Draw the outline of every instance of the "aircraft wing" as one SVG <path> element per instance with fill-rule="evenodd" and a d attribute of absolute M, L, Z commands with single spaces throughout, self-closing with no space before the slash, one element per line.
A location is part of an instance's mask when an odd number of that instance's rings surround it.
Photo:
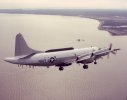
<path fill-rule="evenodd" d="M 77 63 L 81 63 L 85 64 L 92 63 L 92 62 L 98 60 L 96 59 L 101 59 L 102 57 L 107 55 L 108 57 L 110 53 L 115 54 L 116 54 L 117 51 L 121 49 L 115 49 L 111 50 L 111 48 L 106 48 L 104 49 L 100 49 L 95 51 L 91 53 L 86 54 L 78 56 L 76 60 Z"/>
<path fill-rule="evenodd" d="M 78 63 L 82 63 L 82 64 L 86 63 L 90 63 L 94 61 L 93 53 L 87 53 L 89 54 L 85 54 L 77 57 L 76 62 Z"/>
<path fill-rule="evenodd" d="M 104 56 L 111 54 L 109 53 L 116 54 L 117 51 L 121 49 L 112 49 L 114 50 L 107 49 L 103 49 L 101 50 L 95 51 L 93 54 L 94 59 L 98 59 L 103 57 Z"/>

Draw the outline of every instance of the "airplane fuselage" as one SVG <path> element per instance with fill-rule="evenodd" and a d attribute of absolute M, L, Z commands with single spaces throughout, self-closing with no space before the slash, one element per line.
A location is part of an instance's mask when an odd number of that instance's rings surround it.
<path fill-rule="evenodd" d="M 24 54 L 21 58 L 21 56 L 11 57 L 13 58 L 7 58 L 6 61 L 7 61 L 14 64 L 25 65 L 41 66 L 55 66 L 53 65 L 60 66 L 64 66 L 64 64 L 63 62 L 62 64 L 63 61 L 67 63 L 66 65 L 65 63 L 65 66 L 67 66 L 68 63 L 69 66 L 71 63 L 69 62 L 74 62 L 77 58 L 77 56 L 81 55 L 85 55 L 83 54 L 90 56 L 93 51 L 98 50 L 98 48 L 96 47 L 90 47 L 88 48 L 76 49 L 72 50 L 60 51 L 56 52 L 52 52 L 38 53 L 34 55 L 31 57 L 27 58 L 22 58 L 23 56 L 26 57 L 25 56 Z"/>
<path fill-rule="evenodd" d="M 78 49 L 74 49 L 73 47 L 64 48 L 52 49 L 44 51 L 41 51 L 35 50 L 29 47 L 26 42 L 21 33 L 20 33 L 16 35 L 15 42 L 15 56 L 10 58 L 6 58 L 5 61 L 13 64 L 24 65 L 35 66 L 43 66 L 47 67 L 52 66 L 58 66 L 60 71 L 64 69 L 63 67 L 69 66 L 73 63 L 83 64 L 83 68 L 86 69 L 88 69 L 88 64 L 89 64 L 93 62 L 95 63 L 93 64 L 97 64 L 96 60 L 97 60 L 103 57 L 104 56 L 111 54 L 109 53 L 116 54 L 116 51 L 120 50 L 119 48 L 115 49 L 112 49 L 112 43 L 108 48 L 104 48 L 92 47 Z"/>

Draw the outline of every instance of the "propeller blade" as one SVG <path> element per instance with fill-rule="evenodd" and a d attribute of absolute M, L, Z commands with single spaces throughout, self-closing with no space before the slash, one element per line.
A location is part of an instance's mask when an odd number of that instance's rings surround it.
<path fill-rule="evenodd" d="M 93 52 L 91 55 L 91 59 L 94 55 L 94 54 Z"/>
<path fill-rule="evenodd" d="M 114 49 L 110 52 L 115 55 L 116 55 L 118 50 L 121 50 L 119 48 L 118 49 Z"/>
<path fill-rule="evenodd" d="M 77 57 L 76 60 L 77 62 L 79 59 L 79 57 Z"/>
<path fill-rule="evenodd" d="M 110 52 L 115 55 L 116 55 L 117 52 L 115 51 Z"/>
<path fill-rule="evenodd" d="M 112 48 L 112 44 L 110 44 L 109 49 L 110 51 Z"/>
<path fill-rule="evenodd" d="M 107 56 L 108 60 L 110 57 L 110 52 Z"/>
<path fill-rule="evenodd" d="M 112 50 L 114 51 L 122 50 L 119 48 L 117 49 Z"/>

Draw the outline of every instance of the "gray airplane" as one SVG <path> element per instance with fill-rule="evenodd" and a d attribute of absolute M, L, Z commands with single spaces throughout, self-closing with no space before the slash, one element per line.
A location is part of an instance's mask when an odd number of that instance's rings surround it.
<path fill-rule="evenodd" d="M 18 66 L 20 66 L 27 65 L 31 67 L 32 66 L 43 66 L 49 68 L 50 66 L 54 66 L 59 67 L 59 69 L 60 71 L 64 69 L 64 67 L 72 65 L 72 63 L 78 63 L 83 64 L 83 68 L 86 69 L 88 69 L 88 64 L 92 63 L 97 64 L 97 60 L 103 57 L 104 56 L 111 54 L 109 53 L 116 54 L 116 50 L 117 51 L 121 49 L 113 49 L 112 51 L 112 44 L 107 48 L 90 47 L 86 48 L 75 49 L 72 47 L 65 48 L 53 49 L 48 50 L 44 51 L 38 51 L 30 48 L 26 43 L 21 33 L 19 33 L 18 35 L 17 33 L 15 44 L 15 57 L 10 57 L 5 59 L 5 61 L 14 64 L 18 64 Z"/>

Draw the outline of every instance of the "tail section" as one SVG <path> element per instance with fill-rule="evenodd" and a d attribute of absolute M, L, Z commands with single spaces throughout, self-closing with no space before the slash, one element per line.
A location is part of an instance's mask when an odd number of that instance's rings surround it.
<path fill-rule="evenodd" d="M 21 33 L 17 34 L 15 41 L 15 56 L 26 55 L 33 53 L 42 52 L 40 51 L 34 50 L 29 47 L 23 37 Z"/>

